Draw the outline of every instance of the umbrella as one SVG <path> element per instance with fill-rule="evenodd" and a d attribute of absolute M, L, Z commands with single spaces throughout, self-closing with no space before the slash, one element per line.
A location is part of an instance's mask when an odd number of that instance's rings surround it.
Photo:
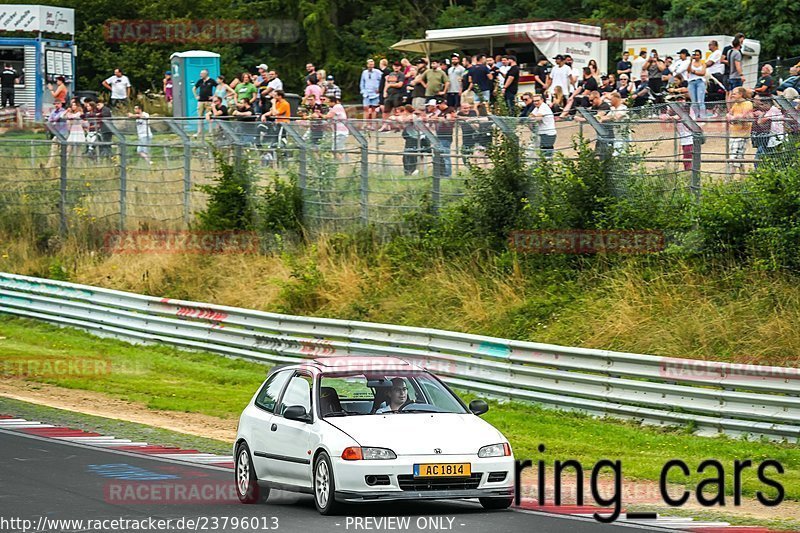
<path fill-rule="evenodd" d="M 424 39 L 405 39 L 394 44 L 390 47 L 400 51 L 415 52 L 425 54 L 426 57 L 429 57 L 431 53 L 435 53 L 459 49 L 461 45 L 456 43 L 444 41 L 431 41 Z"/>

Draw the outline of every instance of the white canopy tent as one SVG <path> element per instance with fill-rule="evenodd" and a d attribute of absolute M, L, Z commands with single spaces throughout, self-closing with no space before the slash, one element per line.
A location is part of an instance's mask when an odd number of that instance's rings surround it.
<path fill-rule="evenodd" d="M 533 45 L 535 58 L 532 63 L 542 55 L 552 62 L 557 54 L 571 54 L 576 68 L 586 67 L 590 59 L 595 59 L 601 72 L 605 72 L 607 67 L 607 41 L 601 40 L 601 27 L 558 21 L 545 21 L 474 27 L 426 30 L 425 41 L 431 45 L 441 42 L 458 45 L 461 50 L 483 50 L 492 55 L 501 50 L 513 50 L 519 54 Z"/>

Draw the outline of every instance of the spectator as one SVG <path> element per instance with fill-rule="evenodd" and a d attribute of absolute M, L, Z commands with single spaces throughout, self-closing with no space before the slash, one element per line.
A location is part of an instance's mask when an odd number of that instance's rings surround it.
<path fill-rule="evenodd" d="M 450 177 L 452 174 L 452 165 L 450 155 L 455 125 L 456 111 L 453 107 L 448 106 L 446 102 L 442 101 L 439 106 L 440 113 L 436 119 L 435 128 L 437 138 L 439 142 L 439 154 L 434 157 L 434 167 L 437 174 L 443 177 Z"/>
<path fill-rule="evenodd" d="M 334 152 L 339 152 L 345 148 L 347 139 L 349 135 L 349 131 L 345 122 L 347 119 L 347 114 L 338 97 L 328 97 L 331 106 L 325 118 L 334 121 L 334 129 L 333 148 Z M 341 153 L 337 153 L 337 156 L 341 156 Z"/>
<path fill-rule="evenodd" d="M 761 75 L 758 80 L 754 89 L 757 96 L 771 97 L 774 93 L 774 81 L 772 77 L 773 67 L 767 63 L 761 67 Z"/>
<path fill-rule="evenodd" d="M 279 90 L 274 92 L 273 100 L 274 99 L 273 105 L 269 112 L 265 113 L 261 118 L 261 122 L 265 122 L 269 118 L 273 118 L 278 123 L 286 123 L 290 122 L 291 112 L 291 107 L 289 103 L 285 98 L 285 93 L 281 90 Z M 315 105 L 320 103 L 319 99 L 315 96 Z"/>
<path fill-rule="evenodd" d="M 745 76 L 743 74 L 742 65 L 743 57 L 741 51 L 742 42 L 737 37 L 733 41 L 731 48 L 728 52 L 727 56 L 727 60 L 729 72 L 728 77 L 728 89 L 730 93 L 735 89 L 742 86 L 745 80 Z"/>
<path fill-rule="evenodd" d="M 99 119 L 100 115 L 99 111 L 94 100 L 86 98 L 85 101 L 85 110 L 84 119 L 86 124 L 85 128 L 86 134 L 86 147 L 85 154 L 95 161 L 97 157 L 97 146 L 99 127 L 100 123 Z"/>
<path fill-rule="evenodd" d="M 548 67 L 549 63 L 546 57 L 542 56 L 537 63 L 537 65 L 531 70 L 534 77 L 534 92 L 538 94 L 543 94 L 550 86 L 551 81 L 550 76 L 550 72 Z"/>
<path fill-rule="evenodd" d="M 555 127 L 555 121 L 553 111 L 544 100 L 543 95 L 533 95 L 533 109 L 530 115 L 531 119 L 537 121 L 537 132 L 539 136 L 539 148 L 542 152 L 545 158 L 550 159 L 554 152 L 554 147 L 556 140 L 557 131 Z"/>
<path fill-rule="evenodd" d="M 689 50 L 684 48 L 678 52 L 680 58 L 672 64 L 671 70 L 671 74 L 674 76 L 679 75 L 685 78 L 691 61 Z"/>
<path fill-rule="evenodd" d="M 382 58 L 379 63 L 379 68 L 381 72 L 381 78 L 379 86 L 379 108 L 382 114 L 384 111 L 385 89 L 386 77 L 392 72 L 392 68 L 389 66 L 389 62 L 386 58 Z"/>
<path fill-rule="evenodd" d="M 137 153 L 150 165 L 154 164 L 149 155 L 149 149 L 152 139 L 152 133 L 149 124 L 149 114 L 143 111 L 141 105 L 135 105 L 133 113 L 128 114 L 128 118 L 135 118 L 138 142 L 137 147 Z M 205 76 L 208 76 L 207 71 Z"/>
<path fill-rule="evenodd" d="M 727 119 L 729 123 L 729 150 L 731 165 L 732 169 L 743 171 L 744 167 L 741 161 L 744 157 L 747 139 L 751 136 L 753 109 L 752 103 L 746 100 L 747 91 L 744 87 L 738 86 L 731 90 L 731 99 L 733 103 L 727 115 Z"/>
<path fill-rule="evenodd" d="M 705 119 L 705 107 L 706 85 L 705 79 L 706 71 L 706 64 L 702 57 L 702 52 L 698 49 L 693 51 L 692 56 L 692 60 L 687 70 L 687 79 L 690 99 L 692 103 L 691 111 L 694 111 L 694 117 L 701 121 Z"/>
<path fill-rule="evenodd" d="M 630 80 L 627 74 L 621 74 L 619 77 L 619 81 L 617 85 L 617 90 L 622 98 L 626 99 L 636 92 L 636 87 L 634 83 Z"/>
<path fill-rule="evenodd" d="M 447 103 L 449 107 L 458 108 L 460 105 L 460 100 L 462 89 L 462 80 L 466 70 L 461 64 L 461 59 L 458 53 L 454 53 L 451 58 L 451 63 L 447 72 L 449 81 L 447 93 Z"/>
<path fill-rule="evenodd" d="M 800 88 L 800 67 L 796 65 L 789 68 L 790 76 L 780 84 L 777 88 L 777 94 L 783 94 L 787 89 L 792 88 L 796 89 Z"/>
<path fill-rule="evenodd" d="M 221 75 L 216 78 L 217 84 L 214 91 L 214 96 L 218 97 L 226 107 L 229 107 L 232 103 L 236 101 L 236 92 L 227 84 L 224 76 Z M 213 97 L 212 102 L 213 104 Z"/>
<path fill-rule="evenodd" d="M 86 142 L 85 132 L 84 111 L 77 100 L 72 100 L 68 111 L 63 115 L 67 123 L 68 136 L 66 140 L 69 145 L 69 152 L 72 157 L 79 155 L 80 151 L 80 146 Z"/>
<path fill-rule="evenodd" d="M 477 117 L 477 113 L 469 103 L 462 101 L 460 108 L 456 115 L 457 122 L 460 127 L 462 140 L 461 152 L 465 164 L 468 164 L 468 157 L 473 153 L 476 142 L 476 131 L 474 121 Z"/>
<path fill-rule="evenodd" d="M 574 64 L 572 56 L 569 54 L 564 54 L 564 62 L 570 69 L 570 91 L 573 92 L 576 90 L 578 82 L 582 79 L 582 70 L 578 68 L 573 66 Z"/>
<path fill-rule="evenodd" d="M 478 54 L 474 63 L 469 70 L 470 81 L 476 97 L 476 101 L 480 103 L 489 102 L 493 85 L 493 75 L 490 68 L 486 64 L 486 57 L 482 54 Z"/>
<path fill-rule="evenodd" d="M 412 78 L 413 69 L 409 69 L 408 84 L 410 90 L 411 104 L 415 111 L 423 111 L 425 107 L 426 97 L 425 99 L 426 88 L 423 82 L 423 78 L 427 70 L 427 63 L 424 59 L 420 59 L 417 63 L 415 74 Z"/>
<path fill-rule="evenodd" d="M 388 116 L 394 108 L 400 107 L 402 105 L 402 99 L 405 82 L 405 77 L 402 71 L 402 64 L 399 62 L 394 62 L 392 66 L 392 71 L 386 76 L 386 80 L 384 86 L 384 102 L 383 115 Z"/>
<path fill-rule="evenodd" d="M 254 113 L 253 113 L 251 104 L 249 100 L 244 99 L 237 101 L 236 108 L 231 114 L 236 120 L 243 121 L 252 121 L 256 118 Z"/>
<path fill-rule="evenodd" d="M 769 120 L 770 126 L 769 138 L 765 152 L 768 156 L 776 153 L 785 140 L 785 134 L 786 130 L 784 122 L 785 120 L 784 114 L 777 104 L 774 99 L 769 99 L 769 110 L 762 117 L 763 120 Z"/>
<path fill-rule="evenodd" d="M 366 69 L 362 71 L 360 81 L 360 90 L 364 111 L 364 118 L 370 120 L 376 118 L 376 111 L 380 104 L 380 91 L 383 74 L 380 70 L 375 69 L 375 64 L 373 59 L 368 59 L 366 65 Z M 337 100 L 341 98 L 341 90 L 336 96 Z"/>
<path fill-rule="evenodd" d="M 632 65 L 630 61 L 630 55 L 627 50 L 622 53 L 622 60 L 617 63 L 617 76 L 621 76 L 625 74 L 630 77 L 632 70 Z"/>
<path fill-rule="evenodd" d="M 204 69 L 200 73 L 200 77 L 195 84 L 192 90 L 194 96 L 197 101 L 197 116 L 201 117 L 205 116 L 206 111 L 210 108 L 212 96 L 216 87 L 217 83 L 214 79 L 210 78 L 208 70 Z"/>
<path fill-rule="evenodd" d="M 267 72 L 267 84 L 261 88 L 259 92 L 263 110 L 266 111 L 270 109 L 274 91 L 283 90 L 284 86 L 282 81 L 279 77 L 277 71 L 273 70 Z"/>
<path fill-rule="evenodd" d="M 121 69 L 117 68 L 112 76 L 103 81 L 102 85 L 107 89 L 111 91 L 111 107 L 117 107 L 126 105 L 131 91 L 131 84 L 127 76 L 122 73 Z M 199 112 L 197 116 L 203 116 Z"/>
<path fill-rule="evenodd" d="M 609 94 L 616 90 L 615 84 L 613 78 L 613 73 L 612 75 L 602 76 L 601 79 L 601 84 L 598 90 L 603 94 Z"/>
<path fill-rule="evenodd" d="M 648 74 L 648 78 L 651 90 L 655 93 L 660 93 L 662 89 L 663 85 L 661 78 L 661 72 L 664 70 L 665 66 L 664 62 L 659 57 L 657 50 L 652 49 L 650 55 L 647 59 L 643 68 Z"/>
<path fill-rule="evenodd" d="M 313 63 L 306 63 L 306 74 L 304 78 L 305 83 L 308 84 L 310 79 L 315 85 L 317 81 L 316 69 Z"/>
<path fill-rule="evenodd" d="M 217 118 L 223 118 L 228 116 L 228 108 L 225 101 L 220 96 L 216 95 L 212 97 L 211 105 L 208 112 L 206 114 L 206 120 L 211 120 Z"/>
<path fill-rule="evenodd" d="M 660 117 L 662 121 L 670 121 L 675 123 L 676 127 L 676 132 L 681 146 L 683 167 L 686 172 L 692 169 L 693 148 L 693 136 L 691 131 L 684 123 L 678 114 L 672 108 L 667 107 Z M 675 100 L 682 106 L 686 101 L 685 95 L 678 95 Z"/>
<path fill-rule="evenodd" d="M 509 56 L 507 58 L 509 67 L 505 74 L 504 79 L 505 79 L 503 87 L 505 102 L 508 109 L 509 115 L 514 116 L 517 114 L 517 96 L 520 74 L 520 69 L 517 64 L 517 60 L 515 56 Z"/>
<path fill-rule="evenodd" d="M 573 95 L 573 99 L 575 100 L 575 105 L 579 107 L 590 107 L 590 94 L 599 90 L 599 86 L 596 80 L 592 75 L 590 67 L 584 67 L 582 74 L 582 79 Z"/>
<path fill-rule="evenodd" d="M 113 139 L 113 134 L 107 122 L 112 120 L 112 113 L 110 107 L 105 105 L 102 101 L 96 103 L 98 114 L 98 129 L 100 145 L 99 154 L 100 158 L 111 158 L 112 152 L 111 143 Z"/>
<path fill-rule="evenodd" d="M 671 95 L 682 95 L 688 98 L 689 93 L 688 88 L 688 83 L 681 75 L 677 75 L 672 77 L 672 81 L 669 86 L 667 92 Z"/>
<path fill-rule="evenodd" d="M 597 63 L 594 59 L 590 59 L 587 65 L 590 69 L 593 77 L 594 77 L 598 84 L 598 87 L 602 82 L 602 77 L 598 69 Z"/>
<path fill-rule="evenodd" d="M 68 92 L 65 82 L 65 76 L 58 76 L 56 79 L 56 86 L 54 90 L 52 84 L 48 84 L 48 89 L 50 92 L 54 102 L 60 102 L 65 110 L 65 114 L 67 111 L 66 104 Z"/>
<path fill-rule="evenodd" d="M 564 96 L 563 89 L 559 86 L 555 86 L 553 90 L 553 94 L 549 105 L 554 113 L 562 114 L 567 104 L 567 100 L 565 94 Z"/>
<path fill-rule="evenodd" d="M 166 71 L 164 79 L 162 80 L 162 84 L 166 102 L 170 110 L 172 109 L 173 97 L 173 82 L 172 78 L 171 71 Z"/>
<path fill-rule="evenodd" d="M 432 60 L 430 69 L 427 69 L 422 76 L 422 83 L 425 87 L 425 98 L 428 99 L 433 98 L 444 99 L 448 88 L 449 82 L 448 75 L 439 68 L 439 61 L 435 60 Z"/>
<path fill-rule="evenodd" d="M 641 74 L 640 79 L 636 87 L 636 92 L 634 95 L 633 107 L 640 107 L 646 104 L 650 99 L 652 92 L 649 83 L 649 74 L 644 70 Z"/>
<path fill-rule="evenodd" d="M 641 50 L 639 54 L 632 62 L 632 66 L 630 76 L 632 81 L 636 82 L 641 80 L 641 74 L 644 69 L 645 65 L 647 61 L 647 50 Z"/>
<path fill-rule="evenodd" d="M 248 108 L 254 105 L 257 98 L 258 91 L 256 87 L 252 82 L 251 74 L 245 71 L 241 76 L 241 82 L 237 83 L 235 87 L 235 101 L 238 103 L 245 101 L 249 104 Z"/>
<path fill-rule="evenodd" d="M 672 72 L 673 59 L 671 56 L 667 56 L 663 62 L 663 68 L 660 74 L 662 91 L 666 87 L 671 83 L 673 77 Z"/>
<path fill-rule="evenodd" d="M 724 79 L 726 90 L 729 86 L 729 77 L 731 70 L 731 66 L 729 60 L 729 54 L 733 47 L 733 43 L 725 46 L 722 51 L 721 60 L 725 68 L 724 73 Z M 734 40 L 739 40 L 743 45 L 745 37 L 743 33 L 737 33 L 734 38 Z"/>
<path fill-rule="evenodd" d="M 314 98 L 315 104 L 319 104 L 323 95 L 323 90 L 320 85 L 316 84 L 316 75 L 312 76 L 306 76 L 306 87 L 304 92 L 304 96 L 312 95 Z"/>
<path fill-rule="evenodd" d="M 709 43 L 710 54 L 706 60 L 706 71 L 710 76 L 714 78 L 715 82 L 723 87 L 726 87 L 725 80 L 725 65 L 722 61 L 722 52 L 719 48 L 717 40 L 711 40 Z"/>
<path fill-rule="evenodd" d="M 533 97 L 533 93 L 527 92 L 522 94 L 521 98 L 523 105 L 523 107 L 519 114 L 520 118 L 528 117 L 535 108 Z"/>
<path fill-rule="evenodd" d="M 564 95 L 567 96 L 571 94 L 570 85 L 571 87 L 571 68 L 565 64 L 564 57 L 560 54 L 555 57 L 556 64 L 551 73 L 552 87 L 559 86 L 562 90 Z"/>
<path fill-rule="evenodd" d="M 342 92 L 340 88 L 336 83 L 333 75 L 328 75 L 326 78 L 326 82 L 324 86 L 324 97 L 329 98 L 336 97 L 339 101 L 341 98 Z M 378 71 L 373 69 L 373 74 L 376 75 Z"/>
<path fill-rule="evenodd" d="M 18 81 L 18 75 L 16 71 L 9 63 L 5 63 L 3 69 L 0 73 L 0 90 L 1 98 L 0 107 L 15 107 L 15 85 Z"/>
<path fill-rule="evenodd" d="M 47 166 L 48 168 L 52 167 L 59 152 L 60 139 L 68 137 L 69 133 L 65 117 L 66 111 L 62 101 L 55 101 L 52 109 L 46 120 L 48 125 L 48 132 L 53 140 L 50 150 Z"/>

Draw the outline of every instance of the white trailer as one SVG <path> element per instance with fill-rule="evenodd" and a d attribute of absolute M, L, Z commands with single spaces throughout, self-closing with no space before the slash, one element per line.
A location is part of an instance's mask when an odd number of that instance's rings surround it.
<path fill-rule="evenodd" d="M 637 39 L 623 40 L 623 51 L 627 50 L 631 56 L 631 60 L 642 51 L 649 52 L 655 48 L 661 58 L 671 56 L 677 60 L 679 50 L 686 48 L 691 53 L 695 49 L 701 50 L 706 58 L 711 54 L 707 44 L 712 40 L 716 40 L 721 51 L 734 40 L 734 36 L 718 35 L 707 35 L 705 36 L 694 36 L 667 38 Z M 746 38 L 742 48 L 743 59 L 742 64 L 743 74 L 745 78 L 745 86 L 753 87 L 760 74 L 759 62 L 760 42 L 752 39 Z M 612 62 L 612 71 L 616 71 L 615 64 L 622 58 L 615 58 Z"/>

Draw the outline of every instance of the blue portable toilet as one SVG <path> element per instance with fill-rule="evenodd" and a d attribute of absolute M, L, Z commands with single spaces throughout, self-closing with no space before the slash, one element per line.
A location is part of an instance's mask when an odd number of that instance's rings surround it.
<path fill-rule="evenodd" d="M 220 54 L 206 51 L 188 51 L 174 53 L 170 56 L 173 85 L 173 117 L 197 117 L 197 101 L 193 93 L 193 89 L 200 76 L 201 70 L 208 70 L 210 78 L 214 79 L 220 75 Z"/>

